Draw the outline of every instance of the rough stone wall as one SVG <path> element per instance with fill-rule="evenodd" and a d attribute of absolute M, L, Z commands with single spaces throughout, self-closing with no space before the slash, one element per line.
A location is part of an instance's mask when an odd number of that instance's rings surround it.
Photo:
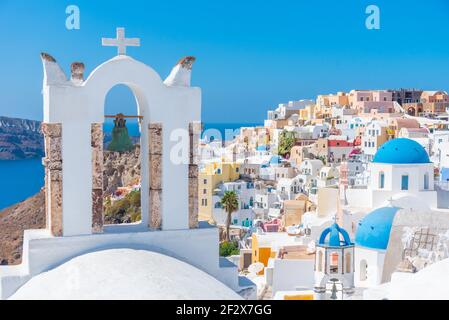
<path fill-rule="evenodd" d="M 412 227 L 428 228 L 434 234 L 445 233 L 449 228 L 449 220 L 446 212 L 438 211 L 425 212 L 414 210 L 403 209 L 398 211 L 394 218 L 390 234 L 388 245 L 385 256 L 381 283 L 390 282 L 392 273 L 396 271 L 398 266 L 402 260 L 404 247 L 403 246 L 402 239 L 404 232 L 404 228 L 407 227 L 414 228 Z"/>
<path fill-rule="evenodd" d="M 46 176 L 45 181 L 47 226 L 50 230 L 53 236 L 63 236 L 62 213 L 62 125 L 60 124 L 42 123 L 42 131 L 44 135 L 45 143 L 45 157 L 43 160 Z"/>
<path fill-rule="evenodd" d="M 149 227 L 152 229 L 160 229 L 162 226 L 162 123 L 150 123 L 148 128 L 149 148 L 149 168 L 150 182 L 149 195 L 150 199 L 149 208 Z"/>
<path fill-rule="evenodd" d="M 190 141 L 189 154 L 189 174 L 188 178 L 189 184 L 188 189 L 189 187 L 189 228 L 198 228 L 198 174 L 199 152 L 199 141 L 202 128 L 201 122 L 193 122 L 189 124 L 189 137 Z"/>
<path fill-rule="evenodd" d="M 103 223 L 104 219 L 103 214 L 103 131 L 101 123 L 95 123 L 91 125 L 91 136 L 92 158 L 92 231 L 95 233 L 101 233 L 103 230 Z"/>

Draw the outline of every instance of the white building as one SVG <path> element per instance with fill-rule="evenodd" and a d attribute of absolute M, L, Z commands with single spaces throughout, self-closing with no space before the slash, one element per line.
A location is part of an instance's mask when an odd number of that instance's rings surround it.
<path fill-rule="evenodd" d="M 413 140 L 402 138 L 397 138 L 389 141 L 382 145 L 369 165 L 370 175 L 370 182 L 367 189 L 348 189 L 346 194 L 350 205 L 354 206 L 372 208 L 378 207 L 388 199 L 396 194 L 401 193 L 416 195 L 422 199 L 432 207 L 437 207 L 437 194 L 434 188 L 434 166 L 429 157 L 425 149 L 419 144 Z"/>
<path fill-rule="evenodd" d="M 246 227 L 252 226 L 252 223 L 255 218 L 255 213 L 253 209 L 255 201 L 255 197 L 256 191 L 253 182 L 249 182 L 241 180 L 231 182 L 226 182 L 221 184 L 217 187 L 220 191 L 213 195 L 213 200 L 214 205 L 213 210 L 213 217 L 215 222 L 219 225 L 226 225 L 227 213 L 223 208 L 221 204 L 221 199 L 226 191 L 235 191 L 238 197 L 239 205 L 238 210 L 231 215 L 231 224 Z"/>
<path fill-rule="evenodd" d="M 326 166 L 322 167 L 318 176 L 316 179 L 318 188 L 322 188 L 337 185 L 339 176 L 339 170 L 334 166 Z"/>
<path fill-rule="evenodd" d="M 363 153 L 368 160 L 372 160 L 374 156 L 379 148 L 387 139 L 387 123 L 383 121 L 375 120 L 369 122 L 366 127 L 362 137 L 361 145 Z"/>

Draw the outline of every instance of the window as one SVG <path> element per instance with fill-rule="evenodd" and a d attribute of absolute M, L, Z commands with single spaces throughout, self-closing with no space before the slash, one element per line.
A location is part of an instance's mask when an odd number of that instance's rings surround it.
<path fill-rule="evenodd" d="M 385 186 L 385 176 L 384 172 L 380 172 L 379 175 L 379 189 L 383 189 Z"/>
<path fill-rule="evenodd" d="M 429 190 L 429 175 L 430 174 L 426 173 L 424 175 L 424 190 Z"/>
<path fill-rule="evenodd" d="M 401 180 L 401 190 L 408 190 L 409 186 L 409 176 L 407 175 L 402 175 Z"/>
<path fill-rule="evenodd" d="M 330 273 L 332 274 L 338 273 L 338 266 L 339 254 L 335 252 L 334 252 L 330 254 Z"/>
<path fill-rule="evenodd" d="M 207 189 L 203 189 L 203 194 L 207 194 Z"/>
<path fill-rule="evenodd" d="M 207 184 L 207 179 L 204 179 L 203 182 L 203 184 Z"/>

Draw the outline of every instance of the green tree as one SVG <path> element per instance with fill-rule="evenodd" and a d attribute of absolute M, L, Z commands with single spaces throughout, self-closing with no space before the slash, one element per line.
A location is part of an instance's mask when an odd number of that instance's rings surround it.
<path fill-rule="evenodd" d="M 219 252 L 220 256 L 225 257 L 227 257 L 233 255 L 237 255 L 241 252 L 240 251 L 238 247 L 238 244 L 234 242 L 224 242 L 219 244 Z"/>
<path fill-rule="evenodd" d="M 229 242 L 230 240 L 230 227 L 232 215 L 233 212 L 237 211 L 238 207 L 238 199 L 237 195 L 235 191 L 226 191 L 221 201 L 223 208 L 227 213 L 226 226 L 226 241 Z"/>
<path fill-rule="evenodd" d="M 290 132 L 285 130 L 283 130 L 280 135 L 278 151 L 278 154 L 284 157 L 285 157 L 285 155 L 289 154 L 292 148 L 295 144 L 295 136 L 294 132 Z"/>

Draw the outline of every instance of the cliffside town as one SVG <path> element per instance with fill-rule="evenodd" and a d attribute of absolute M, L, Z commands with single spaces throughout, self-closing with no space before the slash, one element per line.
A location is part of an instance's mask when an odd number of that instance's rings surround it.
<path fill-rule="evenodd" d="M 449 95 L 444 91 L 400 90 L 355 90 L 319 96 L 314 100 L 299 100 L 281 104 L 268 112 L 263 126 L 241 128 L 232 140 L 209 139 L 207 129 L 199 143 L 200 159 L 198 181 L 198 218 L 220 227 L 221 248 L 220 252 L 237 265 L 241 273 L 258 284 L 258 299 L 328 299 L 332 296 L 327 284 L 336 279 L 343 287 L 341 299 L 388 298 L 393 294 L 383 284 L 391 281 L 393 287 L 398 285 L 394 275 L 400 273 L 400 277 L 409 277 L 449 257 L 449 114 Z M 108 224 L 131 223 L 140 220 L 140 149 L 137 144 L 131 152 L 104 151 L 103 191 L 104 222 Z M 16 264 L 20 261 L 22 234 L 24 229 L 44 227 L 45 222 L 43 192 L 0 213 L 0 264 Z M 231 215 L 226 207 L 230 204 L 224 199 L 233 197 Z"/>
<path fill-rule="evenodd" d="M 259 299 L 335 299 L 336 293 L 328 289 L 332 281 L 336 281 L 343 289 L 338 299 L 378 299 L 391 297 L 393 293 L 381 285 L 391 281 L 395 287 L 395 277 L 410 277 L 429 266 L 449 257 L 449 114 L 449 94 L 445 91 L 430 91 L 414 89 L 358 90 L 319 95 L 313 100 L 298 100 L 280 104 L 268 112 L 263 126 L 242 127 L 232 140 L 220 139 L 207 140 L 214 132 L 205 130 L 200 146 L 201 159 L 198 194 L 199 218 L 224 227 L 230 223 L 230 241 L 240 249 L 239 254 L 231 253 L 229 258 L 237 264 L 242 272 L 257 284 Z M 233 198 L 232 213 L 229 219 L 229 198 Z"/>

